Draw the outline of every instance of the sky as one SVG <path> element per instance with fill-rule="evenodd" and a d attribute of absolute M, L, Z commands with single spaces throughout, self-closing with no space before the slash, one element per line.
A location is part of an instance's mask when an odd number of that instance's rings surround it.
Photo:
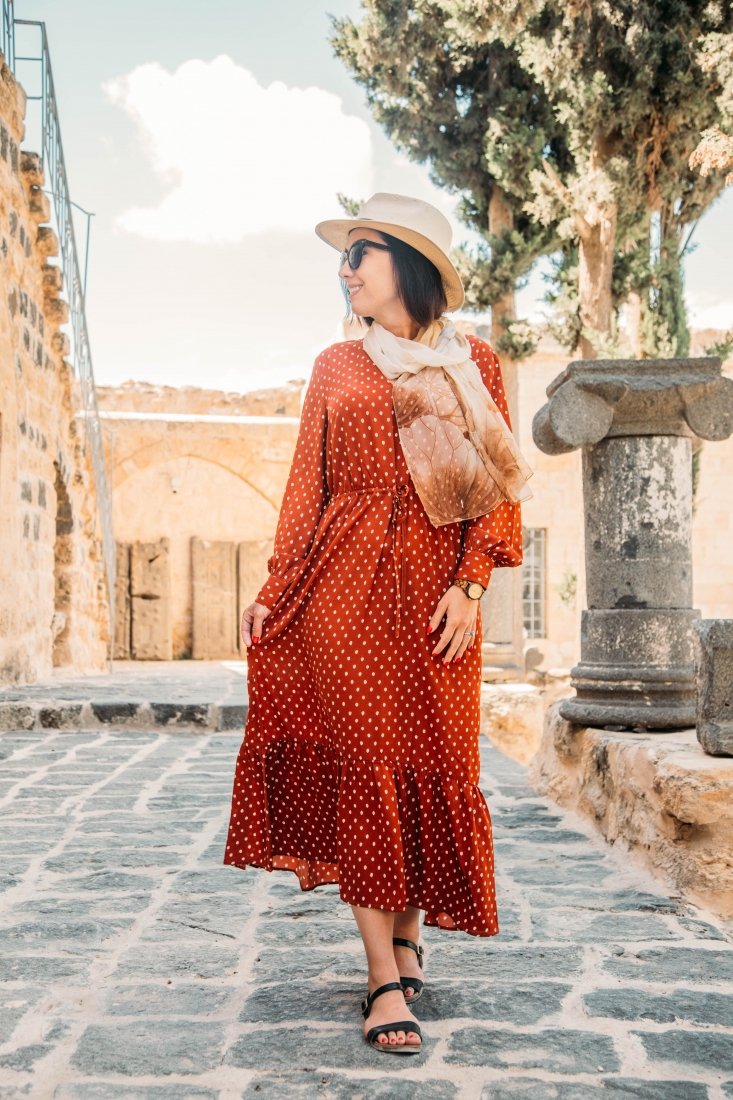
<path fill-rule="evenodd" d="M 316 221 L 340 214 L 335 192 L 362 199 L 377 190 L 409 194 L 432 201 L 452 220 L 455 244 L 472 238 L 452 215 L 458 198 L 432 186 L 426 168 L 407 162 L 372 120 L 362 92 L 331 52 L 328 15 L 359 17 L 360 0 L 207 0 L 206 5 L 180 0 L 15 0 L 16 18 L 46 21 L 72 200 L 92 212 L 87 307 L 95 375 L 99 384 L 119 384 L 128 379 L 244 391 L 308 375 L 314 356 L 335 339 L 344 308 L 336 273 L 338 256 L 312 232 Z M 733 187 L 699 224 L 686 269 L 688 307 L 695 327 L 733 327 Z M 541 265 L 518 296 L 519 313 L 531 319 L 542 315 L 544 287 Z M 28 65 L 17 74 L 31 93 L 34 75 Z M 35 123 L 31 104 L 26 147 L 32 147 Z M 84 218 L 76 223 L 84 250 Z"/>

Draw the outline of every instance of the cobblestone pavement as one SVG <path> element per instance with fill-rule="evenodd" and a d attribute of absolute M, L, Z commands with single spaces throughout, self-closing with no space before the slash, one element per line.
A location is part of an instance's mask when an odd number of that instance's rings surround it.
<path fill-rule="evenodd" d="M 120 728 L 241 730 L 246 719 L 248 700 L 245 661 L 183 661 L 161 662 L 115 661 L 114 672 L 66 679 L 60 677 L 34 684 L 7 687 L 0 691 L 0 730 L 88 729 L 104 725 Z"/>
<path fill-rule="evenodd" d="M 3 910 L 0 954 L 0 1096 L 68 1100 L 470 1100 L 640 1100 L 721 1100 L 733 1097 L 733 947 L 723 933 L 614 851 L 525 787 L 525 770 L 486 746 L 484 783 L 495 818 L 502 934 L 491 941 L 426 929 L 428 990 L 416 1009 L 426 1037 L 424 1054 L 392 1059 L 368 1048 L 361 1039 L 358 1003 L 365 990 L 365 966 L 354 923 L 333 886 L 302 895 L 293 876 L 223 868 L 221 861 L 238 735 L 144 733 L 104 729 L 87 732 L 6 733 L 0 737 L 0 900 Z"/>

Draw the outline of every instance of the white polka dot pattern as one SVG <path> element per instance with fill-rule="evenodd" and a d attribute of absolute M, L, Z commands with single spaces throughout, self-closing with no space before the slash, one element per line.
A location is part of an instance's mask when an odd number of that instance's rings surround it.
<path fill-rule="evenodd" d="M 407 904 L 426 910 L 426 922 L 486 936 L 497 933 L 491 818 L 479 786 L 480 644 L 450 667 L 430 655 L 435 643 L 425 630 L 436 604 L 456 575 L 487 584 L 493 567 L 522 564 L 520 507 L 505 502 L 479 520 L 433 528 L 410 482 L 392 412 L 391 387 L 357 341 L 333 345 L 317 359 L 307 393 L 296 451 L 283 503 L 268 580 L 257 599 L 272 608 L 259 644 L 250 651 L 250 710 L 236 772 L 225 863 L 296 871 L 304 889 L 336 881 L 346 903 L 401 912 Z M 469 337 L 486 386 L 508 422 L 508 411 L 496 355 L 484 341 Z"/>

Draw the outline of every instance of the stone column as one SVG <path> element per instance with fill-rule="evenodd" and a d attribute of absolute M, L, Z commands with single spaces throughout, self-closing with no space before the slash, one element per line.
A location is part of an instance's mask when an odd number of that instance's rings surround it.
<path fill-rule="evenodd" d="M 634 730 L 686 728 L 695 726 L 695 689 L 692 621 L 700 616 L 692 607 L 691 519 L 692 515 L 692 446 L 697 436 L 712 441 L 726 439 L 733 431 L 733 381 L 722 376 L 719 358 L 704 359 L 575 361 L 547 388 L 549 401 L 534 418 L 533 435 L 537 446 L 547 454 L 561 454 L 583 447 L 587 606 L 581 626 L 581 661 L 572 671 L 576 697 L 562 702 L 561 715 L 577 725 Z"/>

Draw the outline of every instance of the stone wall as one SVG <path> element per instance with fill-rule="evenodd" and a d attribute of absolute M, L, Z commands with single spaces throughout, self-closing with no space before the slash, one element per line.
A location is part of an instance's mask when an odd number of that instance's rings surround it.
<path fill-rule="evenodd" d="M 84 437 L 83 421 L 75 416 L 81 404 L 77 382 L 67 361 L 68 339 L 58 328 L 67 320 L 68 306 L 58 295 L 62 287 L 62 271 L 48 260 L 58 253 L 58 242 L 49 222 L 50 212 L 38 156 L 18 150 L 24 134 L 25 94 L 3 62 L 0 75 L 0 558 L 3 567 L 0 585 L 0 683 L 21 683 L 49 677 L 54 666 L 66 666 L 78 672 L 103 668 L 108 640 L 108 613 L 100 545 L 95 536 L 95 504 L 92 472 Z"/>
<path fill-rule="evenodd" d="M 276 416 L 299 417 L 305 384 L 304 380 L 294 380 L 282 386 L 242 393 L 221 391 L 189 386 L 178 387 L 155 385 L 144 382 L 128 381 L 119 386 L 97 386 L 99 408 L 107 411 L 242 416 Z"/>

